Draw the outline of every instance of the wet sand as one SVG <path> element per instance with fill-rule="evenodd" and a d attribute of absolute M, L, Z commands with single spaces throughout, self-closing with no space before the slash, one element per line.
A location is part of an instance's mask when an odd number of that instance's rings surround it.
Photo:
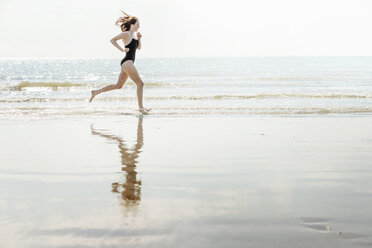
<path fill-rule="evenodd" d="M 79 118 L 39 120 L 0 120 L 0 211 L 0 235 L 3 247 L 211 247 L 372 247 L 372 152 L 372 116 L 299 116 L 199 117 L 157 117 L 146 115 L 142 117 L 124 116 L 113 118 Z"/>

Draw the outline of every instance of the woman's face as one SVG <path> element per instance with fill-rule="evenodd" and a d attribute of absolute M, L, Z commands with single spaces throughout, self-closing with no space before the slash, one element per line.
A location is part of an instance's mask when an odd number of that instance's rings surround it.
<path fill-rule="evenodd" d="M 138 19 L 137 21 L 134 25 L 135 31 L 136 31 L 140 28 L 140 24 Z"/>

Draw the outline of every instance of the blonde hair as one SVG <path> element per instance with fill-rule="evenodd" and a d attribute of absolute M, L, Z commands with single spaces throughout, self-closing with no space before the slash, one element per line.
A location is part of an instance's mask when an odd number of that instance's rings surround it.
<path fill-rule="evenodd" d="M 115 25 L 120 26 L 122 31 L 122 32 L 127 31 L 131 30 L 130 29 L 131 24 L 135 24 L 138 20 L 138 18 L 134 16 L 130 15 L 129 15 L 123 11 L 121 12 L 123 12 L 125 16 L 123 17 L 119 17 L 116 22 Z"/>

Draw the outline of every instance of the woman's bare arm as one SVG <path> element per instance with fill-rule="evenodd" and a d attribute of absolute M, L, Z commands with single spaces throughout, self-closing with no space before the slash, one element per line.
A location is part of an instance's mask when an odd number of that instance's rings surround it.
<path fill-rule="evenodd" d="M 137 49 L 141 49 L 141 42 L 142 34 L 139 32 L 137 32 L 138 44 L 138 45 Z"/>
<path fill-rule="evenodd" d="M 112 38 L 110 41 L 114 46 L 122 52 L 124 52 L 124 50 L 119 44 L 118 46 L 117 40 L 124 39 L 124 38 L 128 38 L 129 34 L 124 32 L 123 32 L 118 35 Z"/>
<path fill-rule="evenodd" d="M 141 38 L 139 38 L 138 41 L 138 45 L 137 49 L 139 49 L 140 51 L 141 47 Z"/>

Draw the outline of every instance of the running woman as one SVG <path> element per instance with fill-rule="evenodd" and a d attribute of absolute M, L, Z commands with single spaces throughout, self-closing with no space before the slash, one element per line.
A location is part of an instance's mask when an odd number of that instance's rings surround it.
<path fill-rule="evenodd" d="M 140 26 L 139 20 L 137 17 L 129 15 L 122 11 L 125 16 L 120 18 L 116 21 L 115 25 L 120 25 L 122 32 L 110 40 L 113 45 L 122 52 L 126 53 L 125 57 L 121 61 L 121 72 L 118 80 L 116 84 L 112 84 L 104 87 L 100 89 L 91 91 L 91 97 L 89 101 L 90 103 L 94 97 L 101 93 L 112 90 L 117 89 L 121 89 L 129 76 L 137 86 L 137 95 L 139 111 L 142 112 L 146 112 L 151 110 L 151 108 L 144 108 L 142 100 L 143 98 L 143 90 L 144 84 L 134 64 L 135 59 L 136 49 L 141 49 L 141 40 L 142 36 L 138 30 Z M 124 45 L 125 49 L 124 49 L 116 42 L 121 39 Z"/>

